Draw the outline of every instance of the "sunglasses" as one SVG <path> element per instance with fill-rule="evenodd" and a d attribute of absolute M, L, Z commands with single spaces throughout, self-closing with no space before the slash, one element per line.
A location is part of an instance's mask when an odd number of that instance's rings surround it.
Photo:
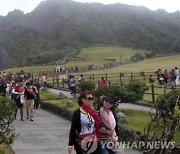
<path fill-rule="evenodd" d="M 89 97 L 85 99 L 91 101 L 95 99 L 93 97 Z"/>

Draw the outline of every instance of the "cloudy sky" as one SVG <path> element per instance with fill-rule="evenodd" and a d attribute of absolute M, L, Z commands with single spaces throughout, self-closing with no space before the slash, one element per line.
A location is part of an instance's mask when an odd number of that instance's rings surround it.
<path fill-rule="evenodd" d="M 164 9 L 168 12 L 174 12 L 178 10 L 180 11 L 180 0 L 75 0 L 73 1 L 84 2 L 97 2 L 107 4 L 120 3 L 134 5 L 140 6 L 144 6 L 152 10 L 163 9 Z M 7 15 L 7 13 L 14 10 L 14 9 L 18 9 L 24 12 L 25 13 L 31 12 L 41 1 L 46 1 L 44 0 L 0 0 L 0 15 L 4 15 L 3 16 Z"/>

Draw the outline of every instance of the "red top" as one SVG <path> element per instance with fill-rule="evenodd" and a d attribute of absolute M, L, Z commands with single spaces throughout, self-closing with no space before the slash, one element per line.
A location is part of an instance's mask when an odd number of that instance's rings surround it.
<path fill-rule="evenodd" d="M 23 93 L 24 89 L 23 87 L 19 86 L 14 86 L 13 89 L 15 89 L 15 92 L 22 93 Z"/>
<path fill-rule="evenodd" d="M 107 81 L 105 80 L 100 80 L 100 87 L 107 87 Z"/>

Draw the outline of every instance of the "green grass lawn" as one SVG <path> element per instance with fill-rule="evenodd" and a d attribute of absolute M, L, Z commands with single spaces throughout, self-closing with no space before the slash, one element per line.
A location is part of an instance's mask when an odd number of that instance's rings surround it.
<path fill-rule="evenodd" d="M 141 132 L 144 132 L 144 128 L 147 128 L 148 124 L 150 121 L 150 116 L 148 112 L 136 110 L 130 109 L 118 109 L 118 112 L 123 112 L 126 116 L 126 122 L 120 123 L 120 125 L 124 127 L 134 129 L 132 130 L 137 130 Z M 177 142 L 176 143 L 176 144 L 180 144 L 180 131 L 176 131 L 176 133 L 174 135 L 173 141 Z M 158 133 L 160 134 L 161 132 L 159 129 Z"/>
<path fill-rule="evenodd" d="M 46 65 L 44 66 L 36 66 L 24 67 L 12 68 L 5 70 L 7 73 L 11 71 L 13 73 L 17 73 L 21 71 L 22 70 L 25 72 L 31 72 L 38 73 L 40 71 L 45 71 L 54 70 L 55 66 L 51 65 Z"/>
<path fill-rule="evenodd" d="M 41 99 L 42 101 L 47 100 L 53 100 L 60 99 L 62 98 L 58 95 L 52 92 L 46 91 L 48 90 L 44 91 L 45 90 L 41 91 L 40 95 L 41 93 Z"/>
<path fill-rule="evenodd" d="M 143 50 L 137 50 L 129 48 L 125 48 L 116 46 L 109 46 L 107 47 L 93 47 L 83 48 L 79 54 L 75 55 L 75 56 L 77 60 L 75 61 L 70 61 L 66 64 L 63 66 L 67 67 L 72 66 L 77 66 L 81 67 L 86 66 L 91 64 L 95 65 L 99 65 L 104 64 L 113 60 L 116 61 L 122 60 L 128 58 L 129 58 L 137 53 L 143 54 L 147 51 Z M 170 70 L 176 66 L 180 66 L 179 62 L 180 60 L 180 55 L 172 55 L 174 56 L 170 56 L 155 58 L 147 59 L 142 61 L 131 64 L 123 65 L 115 68 L 104 70 L 100 70 L 92 72 L 90 73 L 99 74 L 107 73 L 128 72 L 140 72 L 142 71 L 147 72 L 151 71 L 155 72 L 157 69 L 161 68 L 162 70 L 166 69 Z M 6 70 L 8 73 L 8 71 L 12 71 L 14 73 L 24 70 L 26 72 L 34 72 L 50 70 L 54 70 L 55 66 L 51 65 L 46 65 L 48 66 L 38 66 L 26 67 L 14 68 Z M 78 58 L 82 58 L 79 61 Z"/>
<path fill-rule="evenodd" d="M 123 60 L 129 58 L 137 53 L 143 54 L 147 51 L 143 50 L 138 50 L 130 48 L 127 48 L 115 46 L 110 46 L 106 47 L 93 47 L 83 48 L 80 53 L 78 53 L 75 57 L 77 58 L 77 61 L 74 61 L 70 62 L 64 66 L 86 66 L 90 64 L 97 65 L 105 64 L 105 63 L 114 61 L 118 61 Z M 82 60 L 78 60 L 79 58 Z"/>
<path fill-rule="evenodd" d="M 13 154 L 12 150 L 8 147 L 6 146 L 8 145 L 0 144 L 0 154 Z"/>
<path fill-rule="evenodd" d="M 147 51 L 143 50 L 138 50 L 130 48 L 127 48 L 115 46 L 109 46 L 107 47 L 93 47 L 83 48 L 80 53 L 79 53 L 76 55 L 75 56 L 76 61 L 70 61 L 66 64 L 62 66 L 66 67 L 75 66 L 82 67 L 90 65 L 88 64 L 99 65 L 104 64 L 108 62 L 116 61 L 117 59 L 119 62 L 120 58 L 120 56 L 122 60 L 128 58 L 129 58 L 137 53 L 139 53 L 143 54 Z M 41 71 L 54 70 L 55 66 L 51 65 L 44 65 L 46 66 L 41 66 L 23 67 L 7 69 L 6 71 L 8 72 L 10 71 L 14 73 L 21 72 L 19 71 L 23 70 L 26 72 L 37 72 Z M 80 60 L 77 59 L 81 58 L 80 59 Z"/>
<path fill-rule="evenodd" d="M 123 72 L 123 73 L 128 72 L 143 72 L 141 71 L 148 72 L 154 72 L 158 70 L 156 69 L 160 69 L 159 68 L 163 70 L 168 69 L 166 70 L 171 70 L 173 68 L 177 66 L 179 68 L 180 68 L 180 64 L 179 63 L 180 59 L 180 55 L 174 55 L 172 56 L 162 57 L 147 59 L 138 62 L 125 65 L 122 65 L 118 67 L 105 70 L 98 70 L 90 73 L 99 74 L 104 73 L 104 72 L 108 73 L 112 73 Z"/>

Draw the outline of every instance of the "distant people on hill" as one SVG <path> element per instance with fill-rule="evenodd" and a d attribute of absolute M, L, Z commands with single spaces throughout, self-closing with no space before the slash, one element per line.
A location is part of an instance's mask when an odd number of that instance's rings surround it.
<path fill-rule="evenodd" d="M 169 73 L 165 68 L 165 71 L 163 73 L 164 83 L 167 84 L 169 79 Z"/>
<path fill-rule="evenodd" d="M 44 73 L 42 77 L 42 80 L 44 88 L 47 88 L 47 81 L 48 77 L 47 74 Z"/>
<path fill-rule="evenodd" d="M 72 75 L 70 75 L 68 80 L 68 84 L 71 91 L 71 94 L 74 94 L 75 96 L 76 92 L 76 84 L 75 77 Z"/>
<path fill-rule="evenodd" d="M 177 67 L 176 66 L 174 71 L 176 79 L 175 80 L 176 86 L 180 85 L 179 84 L 179 72 Z"/>
<path fill-rule="evenodd" d="M 169 72 L 170 76 L 170 79 L 171 85 L 175 85 L 176 76 L 175 75 L 174 69 L 171 69 L 170 74 Z"/>
<path fill-rule="evenodd" d="M 90 76 L 88 81 L 90 82 L 94 82 L 93 78 Z"/>
<path fill-rule="evenodd" d="M 149 77 L 149 83 L 154 83 L 155 81 L 152 76 L 151 74 Z"/>
<path fill-rule="evenodd" d="M 103 78 L 105 77 L 101 77 L 101 80 L 99 82 L 99 86 L 103 88 L 107 87 L 107 81 Z"/>
<path fill-rule="evenodd" d="M 163 85 L 164 83 L 164 79 L 162 74 L 162 70 L 160 69 L 159 68 L 156 72 L 158 81 L 158 85 Z"/>
<path fill-rule="evenodd" d="M 83 75 L 82 73 L 79 79 L 79 82 L 84 82 L 85 80 L 84 76 Z"/>

